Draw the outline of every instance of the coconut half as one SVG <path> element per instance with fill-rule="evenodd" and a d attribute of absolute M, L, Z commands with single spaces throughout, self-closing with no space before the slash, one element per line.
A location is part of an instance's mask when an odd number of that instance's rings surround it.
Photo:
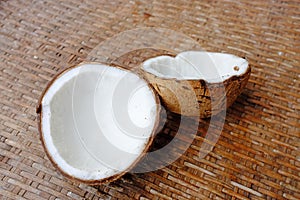
<path fill-rule="evenodd" d="M 158 124 L 159 118 L 160 106 L 158 98 L 146 81 L 135 74 L 127 70 L 98 63 L 87 63 L 67 69 L 57 76 L 48 86 L 41 98 L 37 111 L 39 118 L 39 127 L 42 141 L 48 156 L 55 166 L 65 175 L 70 178 L 89 184 L 105 183 L 116 179 L 121 176 L 133 167 L 140 158 L 145 154 L 153 140 L 153 136 Z"/>
<path fill-rule="evenodd" d="M 160 56 L 148 59 L 142 64 L 141 68 L 146 79 L 150 82 L 161 97 L 164 104 L 170 111 L 180 114 L 190 116 L 199 116 L 203 118 L 209 117 L 213 114 L 217 114 L 231 105 L 242 91 L 246 84 L 249 78 L 251 70 L 247 60 L 230 54 L 195 51 L 188 51 L 180 53 L 175 57 L 169 56 Z"/>

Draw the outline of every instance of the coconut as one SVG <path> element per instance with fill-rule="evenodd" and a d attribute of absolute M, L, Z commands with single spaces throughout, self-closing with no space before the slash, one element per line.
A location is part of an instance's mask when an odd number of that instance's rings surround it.
<path fill-rule="evenodd" d="M 90 184 L 106 183 L 115 180 L 131 169 L 145 154 L 153 140 L 153 137 L 158 124 L 159 118 L 160 106 L 159 99 L 150 86 L 145 80 L 134 73 L 127 70 L 98 63 L 84 63 L 77 66 L 67 69 L 54 78 L 50 83 L 44 92 L 40 100 L 37 110 L 39 121 L 40 136 L 46 152 L 53 165 L 63 174 L 71 179 Z"/>
<path fill-rule="evenodd" d="M 186 51 L 175 56 L 165 55 L 151 58 L 142 63 L 141 70 L 145 77 L 152 85 L 161 97 L 163 104 L 172 112 L 188 116 L 198 116 L 205 118 L 217 114 L 231 105 L 242 91 L 246 84 L 249 78 L 251 70 L 247 60 L 230 54 L 208 52 L 194 51 Z"/>

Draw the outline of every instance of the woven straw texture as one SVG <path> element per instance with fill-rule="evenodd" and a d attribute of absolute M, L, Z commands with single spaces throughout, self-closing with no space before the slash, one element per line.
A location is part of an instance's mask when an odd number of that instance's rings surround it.
<path fill-rule="evenodd" d="M 1 0 L 0 5 L 0 198 L 5 199 L 189 199 L 300 199 L 300 32 L 300 4 L 298 0 L 239 0 L 212 1 L 208 0 L 182 1 L 159 0 L 151 1 L 59 0 L 54 1 L 48 0 Z M 162 50 L 137 50 L 140 46 L 144 48 L 153 46 L 164 50 L 180 51 L 194 49 L 231 53 L 248 59 L 252 67 L 252 74 L 244 91 L 227 111 L 226 119 L 220 138 L 205 158 L 199 159 L 200 146 L 204 142 L 210 143 L 205 137 L 210 123 L 209 119 L 201 120 L 196 137 L 186 151 L 174 162 L 158 170 L 141 174 L 130 173 L 111 183 L 98 186 L 90 186 L 73 182 L 66 179 L 54 168 L 45 153 L 40 140 L 37 126 L 36 105 L 43 90 L 55 75 L 68 67 L 87 60 L 112 61 L 130 67 L 142 62 L 145 58 L 160 54 Z M 157 149 L 169 142 L 176 133 L 180 116 L 169 114 L 167 123 L 157 136 L 152 148 Z M 107 40 L 125 31 L 129 33 L 111 40 Z M 189 131 L 189 125 L 182 130 Z M 128 49 L 135 50 L 128 53 Z"/>

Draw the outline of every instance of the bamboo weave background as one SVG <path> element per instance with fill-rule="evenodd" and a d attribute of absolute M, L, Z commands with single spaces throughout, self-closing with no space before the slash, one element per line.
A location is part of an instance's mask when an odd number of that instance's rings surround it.
<path fill-rule="evenodd" d="M 145 1 L 116 1 L 80 0 L 34 1 L 1 0 L 0 5 L 0 198 L 5 199 L 169 199 L 300 199 L 300 46 L 300 2 L 296 0 L 276 0 L 262 1 L 258 0 L 192 1 L 171 1 L 165 0 Z M 71 182 L 63 178 L 53 167 L 46 156 L 39 139 L 35 109 L 39 96 L 50 80 L 59 72 L 69 66 L 88 59 L 92 52 L 100 43 L 113 36 L 124 31 L 144 27 L 158 27 L 177 31 L 195 39 L 204 50 L 226 52 L 247 57 L 252 66 L 252 75 L 246 88 L 227 112 L 226 121 L 220 138 L 213 150 L 203 159 L 198 159 L 199 148 L 209 124 L 209 120 L 201 121 L 196 139 L 186 152 L 174 163 L 160 170 L 142 174 L 127 174 L 122 178 L 110 184 L 98 186 L 90 186 Z M 131 45 L 139 47 L 141 34 L 123 41 L 110 42 L 108 48 L 97 51 L 94 57 L 102 52 L 109 59 Z M 158 146 L 173 135 L 178 115 L 169 118 L 168 126 L 159 135 L 154 146 Z M 165 45 L 181 50 L 188 49 L 190 44 L 184 40 L 174 41 L 171 36 L 164 36 Z M 127 66 L 141 61 L 141 54 L 131 54 L 117 59 Z"/>

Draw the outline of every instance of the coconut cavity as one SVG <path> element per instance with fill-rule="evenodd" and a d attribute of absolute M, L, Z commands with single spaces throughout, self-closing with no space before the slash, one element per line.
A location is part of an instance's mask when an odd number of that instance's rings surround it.
<path fill-rule="evenodd" d="M 175 58 L 168 56 L 161 56 L 149 59 L 143 63 L 142 68 L 146 71 L 158 77 L 165 78 L 174 78 L 180 80 L 197 80 L 201 79 L 211 83 L 222 82 L 227 79 L 233 76 L 238 76 L 245 73 L 248 68 L 248 62 L 244 59 L 230 54 L 216 53 L 196 51 L 187 51 L 178 54 Z"/>
<path fill-rule="evenodd" d="M 100 64 L 84 64 L 68 70 L 61 74 L 50 86 L 42 99 L 41 106 L 41 132 L 45 147 L 52 160 L 64 173 L 81 180 L 99 180 L 108 178 L 125 171 L 133 165 L 141 156 L 146 149 L 151 140 L 159 116 L 157 100 L 152 90 L 145 81 L 129 71 Z"/>

